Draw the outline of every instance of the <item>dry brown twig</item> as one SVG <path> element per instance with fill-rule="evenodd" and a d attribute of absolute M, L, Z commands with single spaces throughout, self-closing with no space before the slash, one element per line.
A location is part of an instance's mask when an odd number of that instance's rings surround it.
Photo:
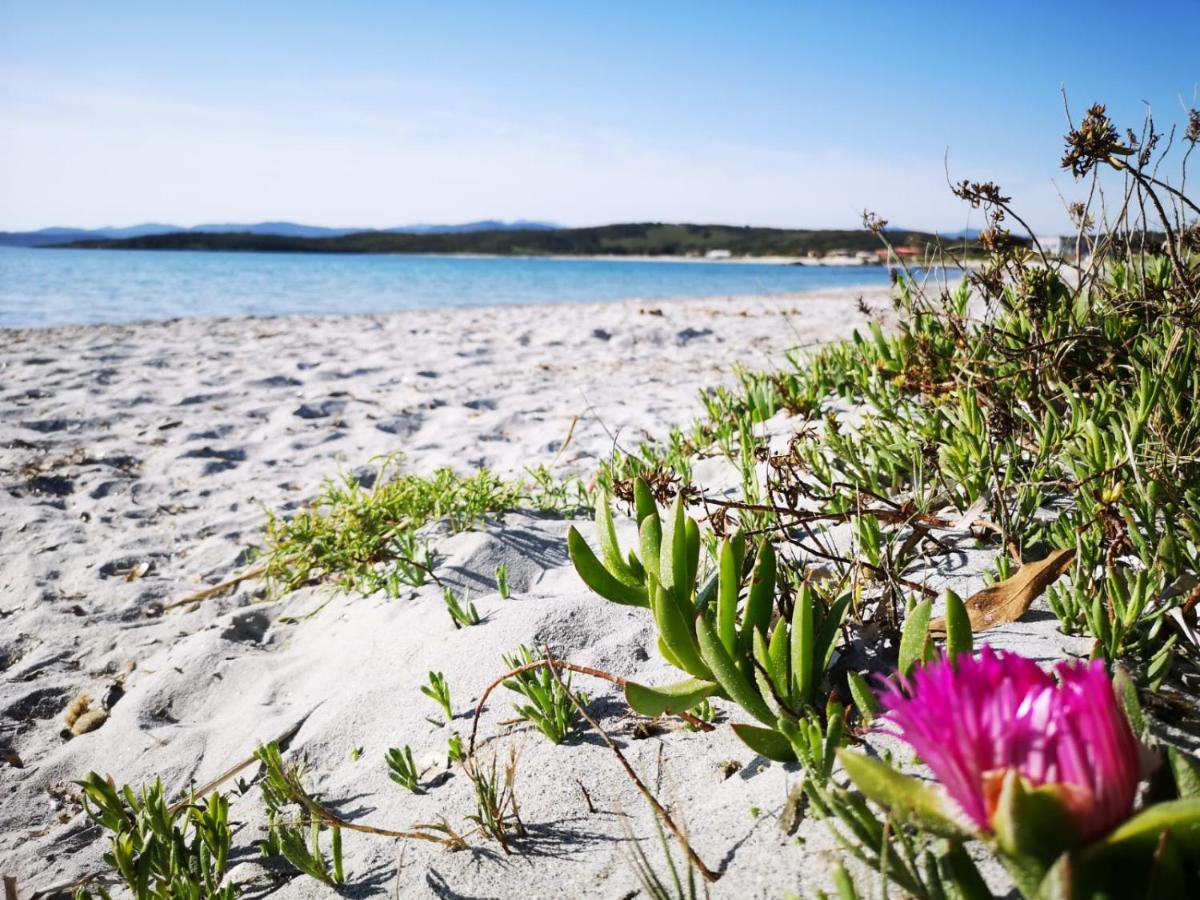
<path fill-rule="evenodd" d="M 667 827 L 673 833 L 684 849 L 691 863 L 709 883 L 714 883 L 720 878 L 722 873 L 713 871 L 707 867 L 692 847 L 686 836 L 667 811 L 643 782 L 612 739 L 588 712 L 585 707 L 563 682 L 548 647 L 544 647 L 545 658 L 551 663 L 549 669 L 552 676 L 578 711 L 614 754 L 628 775 Z"/>

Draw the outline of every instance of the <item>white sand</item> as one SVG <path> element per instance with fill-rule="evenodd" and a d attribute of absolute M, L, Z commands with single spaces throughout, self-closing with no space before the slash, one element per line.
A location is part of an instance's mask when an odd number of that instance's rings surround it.
<path fill-rule="evenodd" d="M 397 829 L 443 817 L 465 830 L 473 805 L 469 781 L 460 774 L 416 797 L 387 780 L 385 749 L 410 743 L 418 759 L 443 753 L 448 731 L 425 721 L 437 708 L 417 690 L 430 669 L 446 673 L 459 714 L 452 726 L 467 737 L 470 708 L 515 645 L 548 643 L 564 658 L 639 680 L 662 682 L 678 677 L 657 657 L 649 614 L 605 603 L 582 587 L 565 557 L 563 521 L 524 513 L 509 514 L 502 525 L 438 540 L 439 576 L 470 591 L 487 621 L 455 631 L 434 585 L 402 598 L 337 596 L 319 614 L 290 625 L 277 620 L 317 609 L 329 592 L 305 588 L 280 603 L 259 604 L 254 582 L 190 610 L 148 618 L 146 609 L 233 574 L 259 540 L 264 508 L 288 511 L 312 496 L 323 477 L 364 466 L 374 455 L 402 450 L 410 470 L 488 465 L 504 475 L 559 458 L 556 471 L 589 475 L 617 441 L 627 448 L 699 413 L 698 388 L 728 380 L 733 362 L 762 367 L 790 347 L 846 336 L 862 318 L 849 292 L 787 298 L 432 311 L 377 316 L 199 321 L 0 332 L 0 742 L 19 753 L 23 769 L 0 762 L 0 874 L 16 876 L 23 896 L 94 869 L 104 842 L 58 791 L 92 768 L 133 785 L 161 776 L 172 797 L 215 776 L 303 718 L 290 752 L 307 755 L 318 789 L 349 819 Z M 499 691 L 484 716 L 480 734 L 522 748 L 517 788 L 530 836 L 512 857 L 479 836 L 464 853 L 350 833 L 344 841 L 353 896 L 454 897 L 626 897 L 636 888 L 621 841 L 627 827 L 642 838 L 653 834 L 649 810 L 594 734 L 556 748 L 528 729 L 507 727 L 513 695 Z M 725 874 L 712 893 L 719 897 L 805 896 L 825 881 L 833 846 L 822 826 L 806 820 L 795 837 L 783 834 L 776 821 L 798 773 L 756 758 L 726 729 L 633 740 L 632 718 L 610 685 L 578 678 L 602 724 L 617 737 L 634 765 L 689 827 L 700 856 Z M 99 700 L 117 675 L 130 669 L 122 697 L 101 729 L 66 742 L 60 735 L 65 707 L 82 690 Z M 269 886 L 252 841 L 261 836 L 261 801 L 256 788 L 236 801 L 238 876 Z M 1059 655 L 1061 640 L 1043 620 L 1007 635 L 1045 656 Z M 968 550 L 954 562 L 960 593 L 979 586 L 980 555 Z M 281 897 L 328 896 L 320 884 L 300 876 L 269 888 Z M 515 596 L 504 603 L 495 592 L 494 571 L 507 562 Z M 727 780 L 719 772 L 726 759 L 744 766 Z M 574 438 L 560 457 L 560 446 L 575 416 Z M 147 562 L 149 571 L 132 581 L 124 573 Z"/>

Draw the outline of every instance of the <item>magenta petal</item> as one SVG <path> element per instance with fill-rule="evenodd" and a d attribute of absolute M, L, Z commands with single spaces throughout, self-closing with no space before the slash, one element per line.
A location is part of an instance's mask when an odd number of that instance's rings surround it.
<path fill-rule="evenodd" d="M 991 816 L 985 786 L 988 776 L 1013 769 L 1034 786 L 1055 783 L 1073 786 L 1068 795 L 1085 839 L 1104 835 L 1130 814 L 1138 782 L 1138 747 L 1101 663 L 1058 665 L 1058 681 L 1024 656 L 985 648 L 976 656 L 959 656 L 953 664 L 944 659 L 918 668 L 910 678 L 884 681 L 880 696 L 893 731 L 913 748 L 965 813 L 985 832 L 990 831 Z"/>

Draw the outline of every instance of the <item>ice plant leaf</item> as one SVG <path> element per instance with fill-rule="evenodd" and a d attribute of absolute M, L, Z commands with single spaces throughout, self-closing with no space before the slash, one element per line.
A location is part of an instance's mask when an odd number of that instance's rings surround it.
<path fill-rule="evenodd" d="M 971 622 L 964 601 L 953 591 L 947 591 L 946 598 L 946 643 L 947 655 L 952 659 L 961 653 L 970 653 L 973 649 L 973 635 Z"/>
<path fill-rule="evenodd" d="M 739 723 L 732 725 L 733 731 L 750 749 L 767 759 L 779 762 L 795 762 L 796 756 L 791 744 L 785 736 L 777 730 Z"/>
<path fill-rule="evenodd" d="M 662 527 L 658 515 L 654 514 L 643 519 L 639 527 L 639 543 L 642 554 L 642 564 L 646 573 L 647 583 L 660 581 L 661 567 Z"/>
<path fill-rule="evenodd" d="M 595 522 L 601 550 L 601 557 L 608 570 L 618 581 L 637 588 L 641 585 L 641 579 L 637 578 L 621 553 L 612 516 L 610 505 L 610 498 L 607 492 L 601 489 L 598 493 L 595 509 Z"/>
<path fill-rule="evenodd" d="M 776 719 L 754 686 L 748 681 L 724 647 L 711 623 L 700 616 L 696 621 L 696 630 L 701 655 L 718 683 L 730 698 L 756 719 L 768 725 L 774 725 Z"/>
<path fill-rule="evenodd" d="M 856 672 L 850 671 L 847 675 L 849 688 L 853 701 L 864 721 L 868 722 L 878 715 L 880 708 L 879 701 L 863 676 Z"/>
<path fill-rule="evenodd" d="M 1181 799 L 1200 798 L 1200 761 L 1175 747 L 1169 746 L 1167 750 L 1168 758 L 1178 794 Z"/>
<path fill-rule="evenodd" d="M 609 572 L 595 555 L 586 541 L 575 528 L 571 527 L 567 533 L 569 555 L 579 576 L 591 590 L 610 601 L 625 605 L 645 607 L 649 604 L 646 589 L 633 587 L 620 581 Z"/>
<path fill-rule="evenodd" d="M 741 568 L 744 557 L 744 540 L 739 531 L 731 539 L 722 542 L 719 557 L 719 587 L 717 611 L 718 630 L 722 642 L 729 652 L 734 652 L 736 641 L 736 623 L 738 596 L 741 584 Z"/>
<path fill-rule="evenodd" d="M 694 635 L 688 620 L 680 610 L 672 592 L 660 586 L 655 590 L 652 610 L 662 639 L 684 671 L 697 678 L 712 679 L 708 668 L 704 663 L 699 653 Z"/>
<path fill-rule="evenodd" d="M 637 521 L 639 529 L 645 519 L 650 517 L 658 518 L 657 505 L 652 492 L 644 479 L 639 476 L 634 481 L 634 497 Z"/>
<path fill-rule="evenodd" d="M 1025 563 L 1012 577 L 983 589 L 966 600 L 965 605 L 972 628 L 976 632 L 985 630 L 1016 621 L 1027 612 L 1035 599 L 1067 570 L 1076 552 L 1074 547 L 1057 550 L 1040 561 Z M 942 630 L 946 627 L 944 622 L 939 622 Z"/>
<path fill-rule="evenodd" d="M 800 588 L 795 602 L 791 630 L 791 671 L 795 695 L 802 704 L 810 704 L 812 699 L 815 650 L 815 634 L 813 600 L 813 592 L 809 584 L 803 583 Z"/>
<path fill-rule="evenodd" d="M 933 603 L 927 600 L 918 604 L 908 612 L 904 623 L 899 650 L 899 670 L 904 677 L 910 674 L 914 665 L 924 660 L 929 631 L 929 621 Z"/>
<path fill-rule="evenodd" d="M 625 697 L 631 708 L 643 716 L 656 717 L 666 713 L 676 714 L 688 710 L 704 699 L 721 691 L 717 684 L 699 679 L 693 678 L 660 687 L 650 687 L 627 681 L 625 688 Z"/>
<path fill-rule="evenodd" d="M 752 648 L 751 632 L 756 629 L 765 633 L 770 621 L 773 606 L 776 581 L 776 560 L 774 548 L 769 541 L 764 541 L 759 548 L 752 574 L 748 597 L 745 608 L 739 646 L 743 654 Z"/>
<path fill-rule="evenodd" d="M 1134 816 L 1103 838 L 1087 847 L 1081 854 L 1081 861 L 1086 862 L 1110 858 L 1139 858 L 1154 851 L 1164 831 L 1169 831 L 1172 838 L 1194 859 L 1200 852 L 1200 797 L 1157 803 Z"/>
<path fill-rule="evenodd" d="M 838 749 L 837 758 L 857 788 L 869 799 L 888 810 L 901 821 L 917 826 L 944 837 L 956 839 L 969 839 L 976 836 L 960 823 L 962 816 L 957 814 L 943 793 L 916 778 L 902 774 L 880 760 L 847 749 Z"/>

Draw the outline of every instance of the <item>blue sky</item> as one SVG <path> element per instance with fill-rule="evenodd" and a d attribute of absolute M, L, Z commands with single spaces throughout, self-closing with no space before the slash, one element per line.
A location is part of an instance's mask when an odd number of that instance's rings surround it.
<path fill-rule="evenodd" d="M 855 227 L 865 206 L 902 225 L 949 230 L 979 223 L 946 190 L 945 158 L 952 176 L 997 180 L 1041 231 L 1063 227 L 1062 200 L 1075 186 L 1057 167 L 1065 124 L 1060 85 L 1065 86 L 1075 113 L 1102 99 L 1120 124 L 1139 124 L 1149 101 L 1160 122 L 1179 122 L 1200 88 L 1200 0 L 1130 5 L 1106 2 L 912 3 L 457 3 L 350 2 L 34 3 L 0 0 L 0 228 L 284 219 L 347 227 L 537 217 L 572 225 L 638 220 L 699 221 L 806 227 Z"/>

